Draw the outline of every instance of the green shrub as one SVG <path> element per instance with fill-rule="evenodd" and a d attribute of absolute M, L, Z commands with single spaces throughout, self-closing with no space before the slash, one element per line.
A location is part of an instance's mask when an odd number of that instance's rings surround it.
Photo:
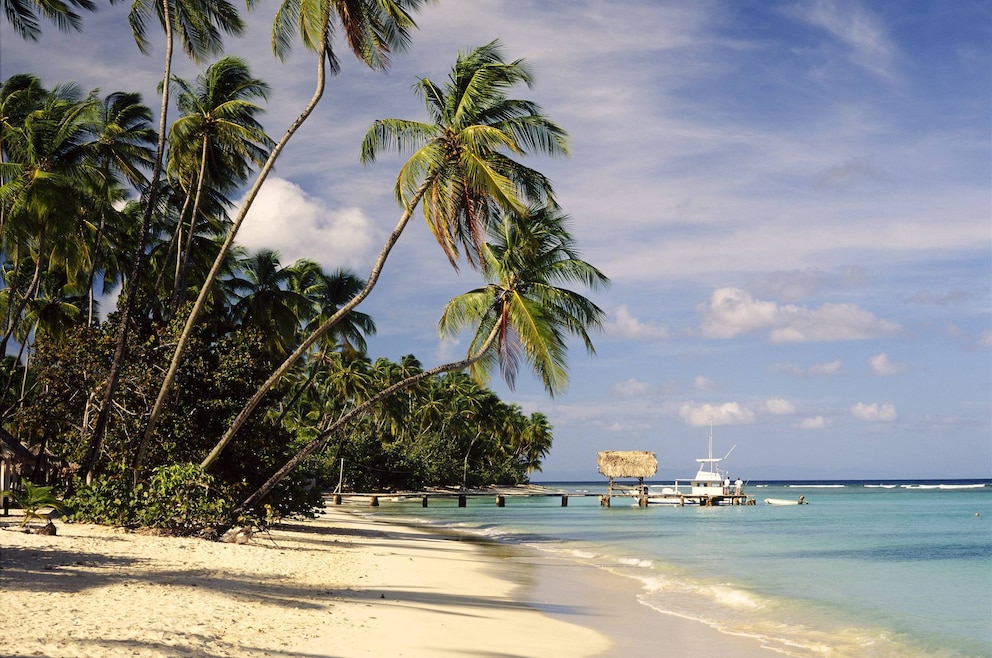
<path fill-rule="evenodd" d="M 91 484 L 81 486 L 68 502 L 73 512 L 66 519 L 77 522 L 85 522 L 124 527 L 135 527 L 139 525 L 138 512 L 142 489 L 140 484 L 133 490 L 124 473 L 112 473 L 96 477 Z"/>
<path fill-rule="evenodd" d="M 127 527 L 161 528 L 178 535 L 195 534 L 204 529 L 228 523 L 232 507 L 229 498 L 216 488 L 213 476 L 203 471 L 198 465 L 186 463 L 155 468 L 148 484 L 130 487 L 127 476 L 117 473 L 96 478 L 91 485 L 81 487 L 71 500 L 73 512 L 69 520 Z"/>
<path fill-rule="evenodd" d="M 216 488 L 213 476 L 205 472 L 199 465 L 187 463 L 159 467 L 154 470 L 138 512 L 138 520 L 142 526 L 168 529 L 172 533 L 182 535 L 194 534 L 208 527 L 227 524 L 233 506 L 224 493 Z"/>

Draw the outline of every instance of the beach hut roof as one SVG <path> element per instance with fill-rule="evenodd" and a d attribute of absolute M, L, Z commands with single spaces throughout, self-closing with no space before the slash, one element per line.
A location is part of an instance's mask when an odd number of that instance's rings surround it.
<path fill-rule="evenodd" d="M 4 462 L 14 462 L 29 463 L 34 459 L 34 455 L 14 437 L 6 431 L 0 428 L 0 456 Z"/>
<path fill-rule="evenodd" d="M 612 478 L 642 478 L 653 477 L 657 471 L 657 459 L 655 453 L 643 451 L 604 451 L 598 453 L 598 468 L 601 475 Z"/>

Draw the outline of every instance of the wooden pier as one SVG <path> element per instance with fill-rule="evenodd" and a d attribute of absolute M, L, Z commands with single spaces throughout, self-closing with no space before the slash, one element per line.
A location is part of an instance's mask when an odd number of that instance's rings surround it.
<path fill-rule="evenodd" d="M 644 483 L 646 479 L 654 477 L 657 471 L 656 453 L 640 451 L 605 451 L 598 453 L 598 472 L 608 478 L 606 494 L 557 491 L 534 485 L 521 485 L 517 487 L 494 487 L 487 490 L 466 491 L 452 488 L 417 492 L 400 492 L 386 493 L 362 492 L 340 493 L 344 469 L 343 459 L 338 486 L 333 493 L 325 495 L 325 500 L 335 505 L 342 505 L 345 499 L 367 502 L 369 506 L 378 507 L 383 500 L 398 502 L 420 500 L 422 507 L 427 508 L 431 499 L 457 499 L 457 507 L 466 507 L 469 498 L 493 498 L 497 507 L 505 507 L 508 498 L 559 497 L 561 507 L 568 507 L 569 498 L 598 497 L 601 507 L 611 507 L 612 498 L 632 498 L 641 507 L 652 505 L 690 506 L 695 505 L 706 507 L 721 506 L 755 505 L 756 500 L 741 491 L 742 483 L 739 479 L 732 487 L 728 476 L 725 483 L 714 474 L 699 472 L 688 489 L 681 489 L 678 480 L 659 491 L 652 491 L 652 487 Z M 696 461 L 713 465 L 722 460 L 710 457 Z"/>
<path fill-rule="evenodd" d="M 373 507 L 379 507 L 382 501 L 402 502 L 420 499 L 422 507 L 427 508 L 431 499 L 457 499 L 457 507 L 466 507 L 469 498 L 492 498 L 497 507 L 505 507 L 509 498 L 560 498 L 560 507 L 568 507 L 569 498 L 598 497 L 601 506 L 610 507 L 612 498 L 625 498 L 636 499 L 639 506 L 645 507 L 649 505 L 668 504 L 677 506 L 698 505 L 707 507 L 717 505 L 755 505 L 755 499 L 745 494 L 730 494 L 718 496 L 703 496 L 687 494 L 665 494 L 649 493 L 644 486 L 632 487 L 615 486 L 609 490 L 607 494 L 555 492 L 465 492 L 461 493 L 449 492 L 384 493 L 335 493 L 327 496 L 326 500 L 335 505 L 342 505 L 346 499 L 364 502 Z"/>
<path fill-rule="evenodd" d="M 378 507 L 383 500 L 398 502 L 420 499 L 422 507 L 429 507 L 429 499 L 457 499 L 457 507 L 466 507 L 468 498 L 493 498 L 497 507 L 505 507 L 507 498 L 531 498 L 535 497 L 560 498 L 561 507 L 568 507 L 568 498 L 599 496 L 591 493 L 543 492 L 528 491 L 522 492 L 510 492 L 502 491 L 498 493 L 488 492 L 431 492 L 397 493 L 333 493 L 324 498 L 335 505 L 342 505 L 345 499 L 352 499 L 367 500 L 369 506 Z"/>

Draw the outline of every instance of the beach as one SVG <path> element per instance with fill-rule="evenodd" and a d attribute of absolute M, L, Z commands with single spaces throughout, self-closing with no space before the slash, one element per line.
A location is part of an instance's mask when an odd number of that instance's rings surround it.
<path fill-rule="evenodd" d="M 242 544 L 162 536 L 86 524 L 57 523 L 55 537 L 20 532 L 16 517 L 0 517 L 0 587 L 5 601 L 0 643 L 6 656 L 291 656 L 318 657 L 397 656 L 423 658 L 443 656 L 573 658 L 622 655 L 649 649 L 653 655 L 679 656 L 716 651 L 752 658 L 781 655 L 760 647 L 756 640 L 724 634 L 698 622 L 654 613 L 637 602 L 636 582 L 514 546 L 364 517 L 357 506 L 330 507 L 314 520 L 286 521 Z"/>

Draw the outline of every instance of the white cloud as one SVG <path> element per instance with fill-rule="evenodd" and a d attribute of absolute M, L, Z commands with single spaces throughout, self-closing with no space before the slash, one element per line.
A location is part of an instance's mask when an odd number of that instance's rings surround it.
<path fill-rule="evenodd" d="M 693 379 L 693 389 L 700 391 L 710 391 L 716 389 L 716 382 L 704 376 L 698 375 Z"/>
<path fill-rule="evenodd" d="M 878 375 L 886 376 L 898 374 L 905 372 L 909 369 L 908 365 L 904 363 L 894 362 L 890 360 L 886 353 L 883 352 L 869 359 L 869 363 L 874 373 Z"/>
<path fill-rule="evenodd" d="M 105 321 L 109 314 L 117 310 L 117 304 L 119 296 L 122 291 L 122 284 L 118 284 L 105 295 L 98 299 L 97 313 L 96 314 L 100 321 Z"/>
<path fill-rule="evenodd" d="M 992 347 L 992 330 L 984 330 L 980 335 L 979 343 L 981 347 Z"/>
<path fill-rule="evenodd" d="M 713 292 L 709 305 L 700 305 L 697 309 L 703 317 L 700 326 L 701 334 L 708 338 L 725 339 L 748 333 L 767 331 L 769 342 L 776 343 L 824 342 L 846 340 L 860 340 L 894 335 L 900 331 L 899 324 L 878 318 L 853 304 L 825 304 L 817 309 L 794 305 L 779 305 L 775 302 L 756 300 L 746 291 L 735 288 L 719 288 Z"/>
<path fill-rule="evenodd" d="M 627 398 L 632 397 L 636 397 L 645 394 L 650 389 L 650 385 L 646 382 L 640 381 L 634 378 L 614 384 L 612 388 L 613 392 L 618 396 Z"/>
<path fill-rule="evenodd" d="M 614 321 L 606 324 L 607 333 L 616 337 L 641 340 L 660 339 L 666 339 L 670 337 L 669 332 L 664 328 L 651 323 L 642 322 L 632 315 L 625 305 L 618 305 L 614 311 Z"/>
<path fill-rule="evenodd" d="M 763 406 L 764 410 L 769 413 L 775 415 L 789 415 L 795 413 L 795 405 L 787 400 L 780 398 L 773 398 L 766 400 Z"/>
<path fill-rule="evenodd" d="M 463 356 L 461 349 L 461 342 L 458 338 L 444 337 L 439 340 L 435 354 L 435 358 L 441 363 L 447 363 Z"/>
<path fill-rule="evenodd" d="M 871 422 L 891 422 L 897 420 L 897 413 L 894 405 L 886 403 L 887 404 L 872 403 L 868 404 L 859 402 L 849 409 L 855 417 L 861 420 Z"/>
<path fill-rule="evenodd" d="M 768 329 L 779 323 L 779 308 L 774 302 L 763 302 L 755 300 L 745 291 L 732 288 L 720 288 L 713 291 L 708 308 L 701 305 L 697 308 L 704 317 L 701 327 L 704 336 L 711 338 L 732 338 L 741 334 Z"/>
<path fill-rule="evenodd" d="M 372 249 L 378 247 L 377 230 L 359 208 L 333 210 L 318 198 L 307 194 L 298 185 L 283 179 L 270 177 L 259 192 L 237 236 L 237 242 L 250 250 L 268 248 L 279 252 L 283 266 L 293 263 L 300 258 L 307 258 L 318 262 L 327 269 L 341 267 L 355 268 L 368 262 Z"/>
<path fill-rule="evenodd" d="M 734 425 L 751 423 L 754 419 L 754 413 L 735 402 L 731 402 L 720 405 L 685 403 L 679 408 L 679 415 L 687 425 L 696 427 L 714 425 Z"/>
<path fill-rule="evenodd" d="M 830 423 L 822 416 L 816 416 L 814 417 L 806 418 L 796 424 L 796 428 L 806 430 L 816 430 L 825 429 Z"/>

